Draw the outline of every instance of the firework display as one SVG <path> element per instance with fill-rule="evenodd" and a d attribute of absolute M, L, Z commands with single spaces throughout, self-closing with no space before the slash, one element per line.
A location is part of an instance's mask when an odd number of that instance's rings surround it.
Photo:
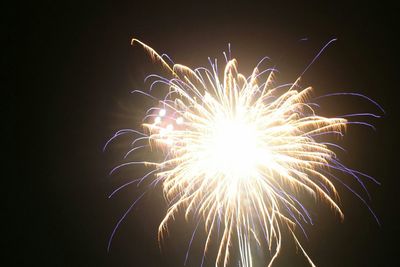
<path fill-rule="evenodd" d="M 265 266 L 271 266 L 279 254 L 285 234 L 291 237 L 313 267 L 314 264 L 299 240 L 299 233 L 305 232 L 302 225 L 313 223 L 308 207 L 302 200 L 304 196 L 324 201 L 340 218 L 344 217 L 339 201 L 337 184 L 344 184 L 336 175 L 352 176 L 366 192 L 363 179 L 369 179 L 378 183 L 374 178 L 345 166 L 338 159 L 335 151 L 342 149 L 339 145 L 324 138 L 332 136 L 339 141 L 349 124 L 360 124 L 372 126 L 365 122 L 353 121 L 349 119 L 359 116 L 379 116 L 371 113 L 361 113 L 335 117 L 325 117 L 318 114 L 320 106 L 312 100 L 312 87 L 302 89 L 299 84 L 300 77 L 292 84 L 277 85 L 275 77 L 278 72 L 273 68 L 260 69 L 265 57 L 247 77 L 240 73 L 236 59 L 232 59 L 230 53 L 224 54 L 226 61 L 220 70 L 216 61 L 210 61 L 210 68 L 192 68 L 179 64 L 172 64 L 167 56 L 160 56 L 155 50 L 135 38 L 132 43 L 141 45 L 154 59 L 171 72 L 171 79 L 152 74 L 146 79 L 151 82 L 149 90 L 134 92 L 154 100 L 154 105 L 147 111 L 141 129 L 124 129 L 117 132 L 106 144 L 118 137 L 128 134 L 133 136 L 133 142 L 124 158 L 142 150 L 163 155 L 163 160 L 127 161 L 115 167 L 111 172 L 133 165 L 144 165 L 152 168 L 145 176 L 128 182 L 115 190 L 112 195 L 128 185 L 145 181 L 161 186 L 169 208 L 159 226 L 158 239 L 162 239 L 168 230 L 168 225 L 179 215 L 195 219 L 201 223 L 205 231 L 204 256 L 210 247 L 211 242 L 218 242 L 214 266 L 229 266 L 231 250 L 236 246 L 238 253 L 238 262 L 231 266 L 254 266 L 253 251 L 260 246 L 269 256 Z M 161 99 L 155 97 L 152 93 L 155 88 L 165 90 Z M 347 93 L 352 96 L 361 97 L 381 108 L 377 103 L 363 95 Z M 136 200 L 117 224 L 116 229 L 136 202 Z M 349 187 L 365 204 L 361 196 Z"/>

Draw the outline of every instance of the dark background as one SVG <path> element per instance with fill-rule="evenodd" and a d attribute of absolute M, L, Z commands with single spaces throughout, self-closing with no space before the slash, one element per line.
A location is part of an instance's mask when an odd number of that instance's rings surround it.
<path fill-rule="evenodd" d="M 148 1 L 123 3 L 59 3 L 34 1 L 30 4 L 20 4 L 9 10 L 16 18 L 2 21 L 9 30 L 17 29 L 16 35 L 7 35 L 7 41 L 18 40 L 17 45 L 3 55 L 6 60 L 17 61 L 16 75 L 11 74 L 12 66 L 5 73 L 16 79 L 17 93 L 4 92 L 4 106 L 10 113 L 12 131 L 4 131 L 8 137 L 2 141 L 15 140 L 14 155 L 16 165 L 4 179 L 10 216 L 5 219 L 14 227 L 2 229 L 6 234 L 5 245 L 13 251 L 7 255 L 8 265 L 77 266 L 183 266 L 184 256 L 194 223 L 185 224 L 179 218 L 161 249 L 157 246 L 157 227 L 166 208 L 158 188 L 144 198 L 123 223 L 115 236 L 110 253 L 106 250 L 109 236 L 116 222 L 143 189 L 129 188 L 113 199 L 106 198 L 112 190 L 128 179 L 140 175 L 141 169 L 131 169 L 110 177 L 108 171 L 122 160 L 123 142 L 115 142 L 107 153 L 100 151 L 104 143 L 118 128 L 137 126 L 147 104 L 143 99 L 129 93 L 132 89 L 147 88 L 142 79 L 151 72 L 163 73 L 139 47 L 130 47 L 130 39 L 135 36 L 162 53 L 166 52 L 177 62 L 194 67 L 207 64 L 207 57 L 218 57 L 222 61 L 222 53 L 230 42 L 241 71 L 249 75 L 252 67 L 265 55 L 270 56 L 283 74 L 277 77 L 284 82 L 294 81 L 322 46 L 333 37 L 339 38 L 303 76 L 302 85 L 313 85 L 316 95 L 332 92 L 360 92 L 379 102 L 387 111 L 385 118 L 377 120 L 366 120 L 378 127 L 376 132 L 360 127 L 351 127 L 342 143 L 350 153 L 341 155 L 344 163 L 378 178 L 382 186 L 365 182 L 372 196 L 371 206 L 381 221 L 380 227 L 364 205 L 351 192 L 339 186 L 345 218 L 343 223 L 324 205 L 314 211 L 315 226 L 307 228 L 310 239 L 301 238 L 305 248 L 318 266 L 391 266 L 396 256 L 398 197 L 398 175 L 394 172 L 397 162 L 397 114 L 396 96 L 398 92 L 398 34 L 396 22 L 398 9 L 383 3 L 351 5 L 334 2 L 324 5 L 273 1 L 233 3 L 175 2 L 161 4 Z M 339 98 L 327 103 L 327 115 L 355 111 L 379 111 L 369 104 L 354 98 Z M 276 266 L 307 266 L 307 262 L 288 238 Z M 187 266 L 200 266 L 201 244 L 201 238 L 193 247 Z M 18 184 L 8 187 L 6 182 L 13 179 Z M 9 98 L 15 97 L 15 106 L 9 105 Z M 211 256 L 204 266 L 213 266 Z"/>

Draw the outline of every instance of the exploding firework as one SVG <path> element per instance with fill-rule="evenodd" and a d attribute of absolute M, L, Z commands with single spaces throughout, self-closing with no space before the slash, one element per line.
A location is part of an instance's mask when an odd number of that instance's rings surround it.
<path fill-rule="evenodd" d="M 259 70 L 260 62 L 248 78 L 238 72 L 238 62 L 224 52 L 226 63 L 223 74 L 219 74 L 216 61 L 210 61 L 211 67 L 193 69 L 179 64 L 167 63 L 168 57 L 159 55 L 155 50 L 135 38 L 131 43 L 138 43 L 146 49 L 153 59 L 158 61 L 172 73 L 170 79 L 151 74 L 147 79 L 153 79 L 149 92 L 134 91 L 155 100 L 157 104 L 148 110 L 144 119 L 143 130 L 126 129 L 118 131 L 107 143 L 119 136 L 129 134 L 136 136 L 126 156 L 140 149 L 160 150 L 165 156 L 161 162 L 147 161 L 128 161 L 114 168 L 111 173 L 124 166 L 142 164 L 153 168 L 144 177 L 131 181 L 114 191 L 112 195 L 128 185 L 150 179 L 153 185 L 161 184 L 169 208 L 159 227 L 158 236 L 160 241 L 167 231 L 168 223 L 173 220 L 179 211 L 183 211 L 186 218 L 192 217 L 203 223 L 206 234 L 204 249 L 204 256 L 214 236 L 218 236 L 218 247 L 215 266 L 227 266 L 233 244 L 238 246 L 239 266 L 254 266 L 252 250 L 257 246 L 265 249 L 270 255 L 268 266 L 272 265 L 280 251 L 283 239 L 283 230 L 291 235 L 312 266 L 315 265 L 301 245 L 296 233 L 296 227 L 303 230 L 302 224 L 312 224 L 312 219 L 302 200 L 304 195 L 323 200 L 343 219 L 343 213 L 338 203 L 338 193 L 332 180 L 338 180 L 333 172 L 341 172 L 354 177 L 365 190 L 361 177 L 376 181 L 372 177 L 346 167 L 339 161 L 333 149 L 342 148 L 334 143 L 324 142 L 320 139 L 328 135 L 342 136 L 348 124 L 355 123 L 369 125 L 363 122 L 350 122 L 345 118 L 353 116 L 378 116 L 370 113 L 351 114 L 335 118 L 322 117 L 316 113 L 316 105 L 310 101 L 311 88 L 301 89 L 298 78 L 293 84 L 276 86 L 274 76 L 276 72 L 274 68 Z M 165 86 L 166 91 L 162 99 L 156 99 L 151 92 L 158 83 Z M 136 202 L 135 201 L 118 223 L 117 227 Z M 352 93 L 364 98 L 381 107 L 369 98 Z"/>

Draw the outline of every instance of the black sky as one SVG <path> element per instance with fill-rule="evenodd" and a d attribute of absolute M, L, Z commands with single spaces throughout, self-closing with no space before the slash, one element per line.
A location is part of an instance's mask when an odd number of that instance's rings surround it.
<path fill-rule="evenodd" d="M 370 120 L 377 128 L 376 132 L 356 126 L 342 142 L 349 152 L 343 155 L 344 162 L 377 178 L 383 184 L 379 186 L 365 182 L 372 196 L 371 206 L 381 220 L 381 227 L 376 223 L 366 207 L 345 188 L 339 187 L 346 219 L 343 223 L 324 205 L 315 212 L 316 226 L 308 228 L 310 240 L 303 238 L 305 248 L 318 266 L 390 266 L 396 255 L 397 222 L 399 183 L 395 170 L 397 159 L 395 151 L 398 146 L 396 99 L 398 92 L 398 40 L 397 9 L 378 1 L 371 6 L 365 1 L 361 4 L 340 4 L 333 1 L 325 5 L 282 3 L 278 1 L 209 3 L 198 1 L 156 3 L 151 1 L 116 3 L 85 2 L 81 3 L 43 1 L 17 5 L 15 19 L 5 24 L 20 40 L 14 48 L 17 68 L 16 80 L 15 107 L 8 109 L 17 127 L 11 132 L 15 138 L 16 165 L 11 175 L 2 179 L 18 181 L 8 193 L 7 203 L 11 210 L 10 221 L 16 230 L 5 229 L 8 245 L 13 251 L 10 255 L 10 265 L 75 266 L 183 266 L 185 250 L 192 228 L 178 220 L 161 252 L 157 244 L 157 227 L 166 208 L 158 189 L 146 197 L 128 217 L 117 231 L 110 254 L 106 251 L 108 238 L 115 224 L 141 190 L 133 187 L 110 200 L 106 197 L 116 187 L 137 173 L 132 171 L 109 177 L 108 172 L 122 157 L 121 143 L 106 153 L 101 152 L 102 145 L 119 128 L 137 126 L 143 111 L 144 100 L 128 93 L 134 89 L 146 87 L 142 79 L 151 72 L 161 71 L 140 48 L 130 46 L 130 38 L 136 37 L 181 63 L 194 67 L 207 64 L 207 56 L 222 58 L 222 52 L 231 43 L 234 56 L 239 60 L 239 67 L 246 75 L 264 55 L 270 56 L 282 72 L 281 78 L 287 82 L 296 78 L 322 46 L 333 37 L 339 38 L 304 75 L 303 86 L 312 85 L 317 94 L 332 92 L 355 91 L 370 96 L 388 111 L 384 119 Z M 308 266 L 300 251 L 296 254 L 294 245 L 289 243 L 275 266 Z M 351 99 L 342 98 L 329 106 L 327 113 L 337 110 L 372 111 L 373 106 Z M 187 266 L 200 266 L 200 243 L 193 247 Z"/>

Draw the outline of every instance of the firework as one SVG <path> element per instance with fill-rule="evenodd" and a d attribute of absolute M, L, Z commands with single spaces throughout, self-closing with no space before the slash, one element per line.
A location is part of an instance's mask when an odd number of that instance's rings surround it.
<path fill-rule="evenodd" d="M 311 88 L 301 89 L 298 78 L 293 84 L 276 86 L 274 77 L 276 72 L 274 68 L 259 70 L 260 62 L 248 78 L 239 72 L 237 61 L 224 53 L 226 62 L 223 74 L 219 73 L 216 61 L 210 61 L 211 68 L 192 69 L 184 65 L 169 63 L 170 59 L 166 56 L 160 56 L 155 50 L 135 38 L 131 43 L 138 43 L 146 49 L 153 59 L 158 61 L 172 73 L 170 79 L 151 74 L 147 79 L 154 79 L 149 92 L 134 91 L 156 100 L 156 105 L 148 110 L 144 119 L 143 131 L 128 129 L 120 130 L 109 141 L 124 134 L 137 135 L 126 157 L 136 150 L 149 148 L 153 151 L 161 151 L 165 157 L 161 162 L 147 161 L 129 161 L 114 168 L 111 173 L 122 167 L 137 164 L 151 166 L 152 170 L 140 179 L 136 179 L 115 190 L 112 195 L 127 185 L 150 179 L 152 185 L 161 185 L 169 207 L 158 229 L 159 241 L 163 238 L 169 222 L 173 220 L 179 211 L 183 211 L 185 218 L 195 218 L 204 225 L 205 233 L 204 256 L 213 239 L 219 241 L 215 266 L 227 266 L 233 244 L 239 248 L 239 266 L 253 266 L 252 251 L 256 246 L 263 247 L 270 255 L 268 266 L 272 265 L 280 251 L 283 238 L 283 229 L 291 235 L 312 266 L 314 264 L 300 243 L 296 233 L 298 228 L 303 229 L 302 224 L 312 224 L 312 219 L 302 201 L 303 195 L 323 200 L 343 219 L 343 213 L 338 203 L 338 193 L 333 182 L 336 178 L 333 173 L 338 171 L 352 176 L 364 187 L 360 177 L 373 178 L 360 172 L 347 168 L 339 161 L 333 149 L 342 148 L 336 144 L 321 141 L 321 137 L 329 135 L 342 136 L 349 123 L 369 124 L 361 122 L 349 122 L 345 117 L 329 118 L 318 115 L 316 109 L 317 105 L 310 101 Z M 160 83 L 166 90 L 162 99 L 155 99 L 150 92 Z M 136 202 L 136 200 L 118 223 L 117 227 Z M 378 116 L 369 113 L 351 115 Z"/>

